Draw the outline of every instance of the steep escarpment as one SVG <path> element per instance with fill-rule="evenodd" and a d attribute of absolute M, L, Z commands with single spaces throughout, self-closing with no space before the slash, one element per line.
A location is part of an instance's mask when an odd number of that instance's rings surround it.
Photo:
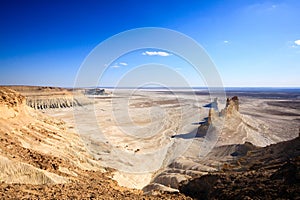
<path fill-rule="evenodd" d="M 233 144 L 241 144 L 245 142 L 249 142 L 255 145 L 260 146 L 266 146 L 281 140 L 275 136 L 271 133 L 269 128 L 267 124 L 260 120 L 250 116 L 244 115 L 239 112 L 240 107 L 239 97 L 235 96 L 231 98 L 227 98 L 226 105 L 224 109 L 219 109 L 218 106 L 210 108 L 208 117 L 205 122 L 200 125 L 198 129 L 198 136 L 206 136 L 207 131 L 210 126 L 217 129 L 220 133 L 218 136 L 218 145 Z M 216 100 L 215 104 L 218 105 Z"/>
<path fill-rule="evenodd" d="M 29 106 L 35 109 L 45 109 L 64 108 L 68 108 L 76 106 L 81 105 L 78 100 L 77 100 L 72 97 L 67 97 L 43 98 L 32 98 L 28 97 L 26 103 Z"/>
<path fill-rule="evenodd" d="M 41 110 L 46 109 L 68 108 L 72 107 L 79 106 L 92 103 L 87 99 L 89 98 L 85 98 L 83 91 L 79 90 L 75 90 L 55 87 L 47 87 L 27 86 L 14 86 L 9 88 L 16 90 L 26 98 L 26 104 L 32 108 Z"/>

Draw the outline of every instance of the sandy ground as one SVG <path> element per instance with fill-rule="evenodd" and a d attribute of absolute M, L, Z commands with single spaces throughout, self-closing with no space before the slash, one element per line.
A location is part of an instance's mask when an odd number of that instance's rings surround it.
<path fill-rule="evenodd" d="M 47 109 L 47 104 L 41 101 L 42 109 L 37 111 L 27 106 L 25 97 L 7 87 L 0 87 L 0 163 L 0 199 L 187 199 L 183 194 L 167 194 L 159 192 L 154 196 L 145 196 L 141 190 L 135 190 L 122 187 L 117 184 L 117 182 L 111 179 L 113 171 L 100 165 L 100 161 L 95 160 L 87 150 L 86 145 L 78 134 L 74 132 L 71 124 L 67 124 L 59 119 L 42 114 L 41 110 Z M 43 98 L 51 93 L 44 92 Z M 63 107 L 67 107 L 65 101 L 62 101 Z M 52 103 L 57 104 L 54 100 Z"/>
<path fill-rule="evenodd" d="M 281 92 L 277 93 L 247 92 L 231 92 L 228 96 L 239 95 L 228 102 L 225 110 L 221 111 L 222 105 L 217 109 L 210 109 L 212 100 L 205 91 L 199 92 L 194 97 L 190 92 L 184 91 L 173 92 L 141 90 L 120 90 L 102 95 L 85 96 L 85 90 L 77 90 L 74 95 L 70 89 L 43 87 L 15 87 L 23 96 L 6 87 L 0 87 L 0 198 L 17 198 L 40 199 L 58 198 L 141 199 L 186 199 L 182 192 L 191 196 L 208 194 L 216 196 L 220 193 L 201 185 L 216 185 L 228 197 L 232 194 L 241 195 L 234 189 L 240 185 L 230 180 L 244 180 L 245 189 L 242 197 L 256 188 L 251 186 L 256 183 L 267 199 L 274 199 L 270 196 L 299 196 L 297 183 L 299 160 L 299 138 L 292 139 L 299 135 L 299 93 Z M 270 187 L 264 183 L 271 178 L 275 183 Z M 275 192 L 278 185 L 280 192 Z M 229 183 L 231 188 L 226 188 Z"/>
<path fill-rule="evenodd" d="M 201 164 L 199 156 L 201 152 L 201 147 L 208 145 L 221 146 L 225 144 L 238 144 L 248 141 L 258 146 L 264 146 L 274 143 L 295 138 L 298 134 L 300 114 L 299 109 L 300 100 L 296 99 L 290 100 L 288 95 L 277 99 L 262 95 L 258 97 L 239 93 L 241 117 L 233 118 L 230 122 L 226 122 L 221 134 L 215 143 L 205 143 L 206 138 L 195 138 L 195 132 L 199 124 L 208 114 L 208 108 L 202 107 L 211 101 L 208 95 L 202 94 L 195 96 L 185 92 L 180 92 L 173 94 L 157 91 L 141 91 L 119 90 L 110 95 L 98 96 L 89 100 L 94 103 L 72 108 L 48 109 L 42 111 L 47 114 L 64 120 L 70 128 L 78 132 L 85 142 L 87 148 L 94 157 L 104 166 L 117 169 L 113 177 L 122 186 L 141 189 L 150 183 L 158 183 L 164 185 L 173 185 L 195 174 L 216 170 L 219 163 L 215 160 L 206 157 L 206 164 Z M 170 174 L 166 173 L 166 177 L 160 178 L 161 174 L 168 170 L 170 165 L 184 171 Z M 225 159 L 228 155 L 224 153 L 217 156 L 219 160 Z M 177 181 L 170 181 L 173 175 Z"/>
<path fill-rule="evenodd" d="M 197 129 L 198 125 L 192 124 L 198 122 L 207 115 L 207 109 L 202 108 L 198 101 L 190 97 L 184 99 L 184 96 L 174 97 L 174 95 L 163 94 L 152 92 L 139 92 L 138 94 L 128 95 L 132 91 L 119 91 L 110 96 L 98 97 L 94 99 L 95 104 L 92 104 L 80 107 L 56 110 L 56 109 L 45 110 L 44 112 L 52 116 L 61 118 L 76 129 L 84 139 L 87 147 L 95 157 L 104 166 L 110 167 L 118 170 L 113 178 L 117 180 L 120 185 L 135 188 L 142 188 L 150 182 L 154 173 L 168 164 L 165 160 L 177 157 L 179 154 L 174 155 L 175 151 L 170 151 L 170 148 L 177 149 L 177 152 L 182 153 L 189 146 L 190 140 L 185 140 L 175 145 L 175 140 L 170 137 L 179 134 L 187 134 Z M 206 97 L 201 97 L 202 102 L 210 102 Z"/>

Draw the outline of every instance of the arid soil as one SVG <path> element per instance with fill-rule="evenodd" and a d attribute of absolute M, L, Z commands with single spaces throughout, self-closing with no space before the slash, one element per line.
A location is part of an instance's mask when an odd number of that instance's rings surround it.
<path fill-rule="evenodd" d="M 0 87 L 0 106 L 1 110 L 0 123 L 0 137 L 1 141 L 0 146 L 0 198 L 3 199 L 144 199 L 188 199 L 183 194 L 167 194 L 162 192 L 158 192 L 153 196 L 145 196 L 141 190 L 130 189 L 118 186 L 117 182 L 111 179 L 111 170 L 101 167 L 97 161 L 92 158 L 86 150 L 81 140 L 78 135 L 69 130 L 66 124 L 62 121 L 44 115 L 27 106 L 26 107 L 25 97 L 21 95 L 13 90 L 6 87 Z"/>
<path fill-rule="evenodd" d="M 278 199 L 300 199 L 300 138 L 298 138 L 288 141 L 283 142 L 262 148 L 257 148 L 248 151 L 243 155 L 234 154 L 237 158 L 233 161 L 227 164 L 224 164 L 219 172 L 212 173 L 181 183 L 179 190 L 183 193 L 196 199 Z"/>
<path fill-rule="evenodd" d="M 160 91 L 137 91 L 123 90 L 92 95 L 82 89 L 73 91 L 69 89 L 49 87 L 12 86 L 14 87 L 0 87 L 0 193 L 2 198 L 33 199 L 187 199 L 191 197 L 198 199 L 260 199 L 254 192 L 259 191 L 263 199 L 295 199 L 299 198 L 299 138 L 295 139 L 299 133 L 299 100 L 296 94 L 271 94 L 264 95 L 255 93 L 251 94 L 239 92 L 239 97 L 234 97 L 223 110 L 222 103 L 215 112 L 210 106 L 212 102 L 205 92 L 195 95 L 185 92 L 171 93 Z"/>
<path fill-rule="evenodd" d="M 143 192 L 139 190 L 128 189 L 123 187 L 118 186 L 116 182 L 109 178 L 109 174 L 91 171 L 82 171 L 77 178 L 70 183 L 58 184 L 40 184 L 36 185 L 30 184 L 24 184 L 16 183 L 12 184 L 2 183 L 0 185 L 0 198 L 3 199 L 113 199 L 129 199 L 127 200 L 136 199 L 183 199 L 192 199 L 181 194 L 169 194 L 157 191 L 153 196 L 147 195 L 143 195 Z"/>

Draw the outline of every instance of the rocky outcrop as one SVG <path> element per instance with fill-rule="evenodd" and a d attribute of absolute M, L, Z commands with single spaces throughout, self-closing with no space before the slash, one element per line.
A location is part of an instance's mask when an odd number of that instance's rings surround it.
<path fill-rule="evenodd" d="M 0 87 L 0 113 L 1 111 L 0 119 L 7 119 L 16 117 L 21 111 L 21 110 L 25 104 L 25 97 L 8 88 L 2 87 Z"/>
<path fill-rule="evenodd" d="M 85 95 L 104 95 L 105 93 L 105 89 L 95 88 L 93 89 L 86 89 L 85 91 Z"/>
<path fill-rule="evenodd" d="M 223 109 L 220 113 L 219 110 L 218 104 L 218 100 L 216 97 L 212 102 L 204 106 L 204 107 L 209 108 L 208 115 L 207 119 L 206 117 L 203 122 L 200 122 L 200 126 L 198 128 L 197 132 L 196 137 L 205 137 L 208 130 L 211 125 L 212 125 L 213 121 L 220 116 L 223 111 L 224 113 Z"/>
<path fill-rule="evenodd" d="M 240 144 L 236 145 L 235 150 L 234 152 L 230 154 L 231 156 L 238 157 L 247 155 L 248 152 L 257 148 L 257 147 L 253 145 L 253 144 L 249 142 L 245 142 L 244 144 Z"/>
<path fill-rule="evenodd" d="M 220 110 L 218 106 L 220 105 L 216 99 L 203 107 L 208 108 L 208 118 L 204 118 L 203 122 L 199 122 L 200 126 L 198 127 L 197 136 L 202 138 L 194 138 L 195 145 L 190 147 L 186 154 L 172 162 L 168 167 L 154 177 L 152 182 L 149 187 L 144 188 L 144 190 L 148 189 L 157 184 L 167 187 L 178 190 L 196 199 L 275 199 L 279 197 L 283 197 L 283 199 L 292 199 L 299 194 L 299 185 L 294 184 L 300 179 L 295 178 L 291 178 L 291 174 L 295 174 L 299 173 L 299 165 L 294 162 L 300 154 L 299 142 L 297 139 L 287 142 L 271 145 L 275 140 L 272 141 L 273 132 L 269 131 L 267 124 L 253 116 L 241 114 L 240 99 L 236 96 L 227 99 L 225 107 Z M 216 141 L 208 153 L 201 157 L 192 156 L 197 149 L 209 143 L 202 142 L 210 139 L 210 134 L 215 134 L 214 130 L 218 131 Z M 292 184 L 288 185 L 281 179 L 291 179 Z M 293 164 L 283 169 L 281 167 L 291 161 Z M 275 187 L 269 177 L 278 177 L 275 181 Z M 263 197 L 255 196 L 261 191 Z M 275 191 L 278 186 L 280 191 Z M 292 187 L 290 192 L 288 187 Z"/>
<path fill-rule="evenodd" d="M 210 108 L 208 113 L 208 117 L 202 122 L 198 128 L 197 135 L 199 137 L 205 137 L 208 131 L 213 129 L 217 131 L 218 139 L 218 144 L 242 144 L 246 142 L 249 142 L 257 146 L 265 146 L 275 142 L 272 141 L 277 139 L 275 137 L 273 138 L 272 134 L 268 131 L 269 129 L 265 123 L 253 117 L 248 116 L 244 115 L 239 112 L 240 108 L 239 97 L 235 96 L 231 98 L 227 98 L 226 105 L 223 109 L 215 108 Z"/>
<path fill-rule="evenodd" d="M 197 135 L 199 137 L 204 137 L 210 125 L 212 125 L 213 122 L 218 120 L 218 118 L 223 117 L 227 118 L 235 114 L 239 114 L 239 100 L 237 96 L 235 96 L 231 98 L 227 98 L 227 100 L 225 108 L 220 111 L 219 112 L 218 101 L 216 97 L 213 102 L 209 104 L 204 106 L 205 107 L 209 107 L 208 117 L 202 122 L 198 128 Z"/>
<path fill-rule="evenodd" d="M 20 93 L 25 100 L 27 106 L 38 110 L 51 109 L 69 108 L 77 106 L 83 106 L 81 105 L 91 104 L 91 101 L 84 95 L 86 91 L 82 89 L 72 90 L 74 89 L 68 89 L 56 87 L 48 87 L 28 86 L 12 86 L 10 88 Z"/>
<path fill-rule="evenodd" d="M 220 116 L 224 116 L 226 117 L 228 115 L 232 115 L 234 113 L 239 112 L 239 100 L 237 96 L 232 97 L 231 99 L 227 98 L 226 105 L 224 109 L 220 112 Z"/>
<path fill-rule="evenodd" d="M 0 105 L 4 105 L 8 107 L 16 107 L 24 103 L 25 97 L 8 88 L 4 87 L 0 87 Z"/>
<path fill-rule="evenodd" d="M 46 98 L 48 99 L 44 98 L 29 97 L 27 98 L 26 99 L 26 104 L 31 107 L 35 109 L 47 109 L 64 108 L 68 108 L 81 105 L 78 100 L 74 99 L 71 97 L 64 97 Z"/>
<path fill-rule="evenodd" d="M 223 166 L 220 172 L 215 172 L 196 178 L 182 182 L 179 187 L 179 191 L 195 199 L 279 199 L 298 199 L 300 192 L 300 139 L 299 137 L 290 141 L 287 141 L 261 148 L 254 148 L 250 143 L 246 144 L 247 153 L 238 154 L 238 159 L 235 159 Z M 237 150 L 241 150 L 239 147 Z"/>

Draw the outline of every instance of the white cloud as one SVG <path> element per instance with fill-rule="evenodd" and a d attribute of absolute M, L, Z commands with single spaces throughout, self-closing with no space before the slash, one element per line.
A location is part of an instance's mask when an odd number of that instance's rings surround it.
<path fill-rule="evenodd" d="M 228 44 L 231 43 L 227 40 L 224 40 L 223 42 L 224 44 Z"/>
<path fill-rule="evenodd" d="M 125 66 L 129 65 L 128 64 L 124 62 L 120 62 L 119 64 Z"/>
<path fill-rule="evenodd" d="M 299 46 L 300 46 L 300 40 L 295 40 L 294 43 Z"/>
<path fill-rule="evenodd" d="M 299 49 L 300 47 L 300 40 L 297 40 L 293 41 L 288 41 L 286 44 L 288 48 L 297 49 Z"/>
<path fill-rule="evenodd" d="M 128 64 L 125 62 L 120 62 L 118 63 L 114 63 L 116 64 L 109 66 L 112 68 L 119 68 L 123 66 L 127 66 Z"/>
<path fill-rule="evenodd" d="M 162 51 L 146 51 L 142 53 L 142 55 L 155 56 L 168 56 L 172 55 L 172 54 Z"/>

